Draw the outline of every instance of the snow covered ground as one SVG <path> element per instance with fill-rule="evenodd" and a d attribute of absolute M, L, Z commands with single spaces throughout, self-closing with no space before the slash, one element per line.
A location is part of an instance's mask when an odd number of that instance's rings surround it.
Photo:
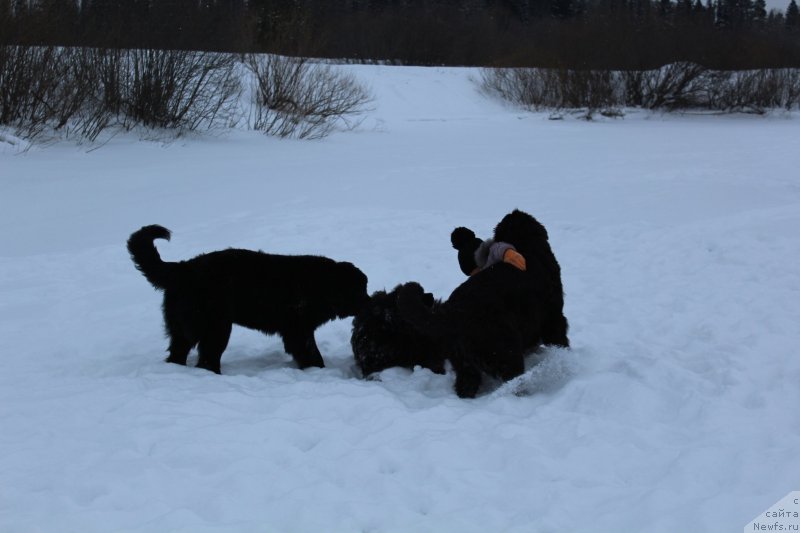
<path fill-rule="evenodd" d="M 736 531 L 800 484 L 800 116 L 671 116 L 631 113 L 621 121 L 549 121 L 546 114 L 520 112 L 478 94 L 474 70 L 346 66 L 371 87 L 376 102 L 359 130 L 312 142 L 276 140 L 246 131 L 161 144 L 121 134 L 96 151 L 66 143 L 28 150 L 0 144 L 0 531 L 154 531 L 711 532 Z M 452 389 L 453 376 L 395 369 L 364 381 L 355 369 L 349 344 L 351 321 L 332 322 L 316 332 L 327 368 L 299 371 L 282 351 L 281 340 L 237 328 L 223 357 L 222 376 L 165 363 L 159 295 L 132 266 L 124 246 L 131 231 L 155 222 L 174 230 L 172 242 L 158 242 L 162 256 L 171 261 L 226 247 L 245 247 L 280 253 L 314 253 L 354 262 L 369 276 L 369 292 L 414 279 L 444 298 L 463 280 L 448 239 L 452 227 L 464 225 L 487 237 L 500 217 L 517 206 L 545 223 L 562 269 L 573 350 L 552 350 L 531 358 L 528 373 L 511 383 L 486 388 L 476 400 L 458 400 Z"/>

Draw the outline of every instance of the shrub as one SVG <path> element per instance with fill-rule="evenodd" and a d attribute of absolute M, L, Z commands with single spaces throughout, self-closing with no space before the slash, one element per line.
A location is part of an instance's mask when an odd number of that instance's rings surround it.
<path fill-rule="evenodd" d="M 93 140 L 107 127 L 116 125 L 129 129 L 139 125 L 147 127 L 172 129 L 181 132 L 214 127 L 218 122 L 235 119 L 240 113 L 237 99 L 240 87 L 236 56 L 228 54 L 163 50 L 132 50 L 7 46 L 0 48 L 0 124 L 11 126 L 18 135 L 31 140 L 48 131 L 59 132 Z"/>
<path fill-rule="evenodd" d="M 236 56 L 229 54 L 180 50 L 165 50 L 146 49 L 142 50 L 98 50 L 97 66 L 102 90 L 102 104 L 107 112 L 117 117 L 120 124 L 127 129 L 140 125 L 151 128 L 160 128 L 184 131 L 193 131 L 199 128 L 210 128 L 231 118 L 236 112 L 236 102 L 240 89 Z"/>
<path fill-rule="evenodd" d="M 254 111 L 251 127 L 270 135 L 308 139 L 324 138 L 338 126 L 348 130 L 357 126 L 371 99 L 369 91 L 351 75 L 334 70 L 330 66 L 310 63 L 306 59 L 272 55 L 261 55 L 249 54 L 245 61 L 253 75 Z"/>
<path fill-rule="evenodd" d="M 719 72 L 714 74 L 715 80 L 709 93 L 709 106 L 717 110 L 762 113 L 769 109 L 782 108 L 789 110 L 795 105 L 800 104 L 800 70 L 794 69 L 766 69 L 760 70 L 733 72 Z"/>
<path fill-rule="evenodd" d="M 482 86 L 485 92 L 496 94 L 518 105 L 533 109 L 587 109 L 586 117 L 590 118 L 595 112 L 616 115 L 615 108 L 623 104 L 623 91 L 619 75 L 611 71 L 593 70 L 549 69 L 532 68 L 514 69 L 497 68 L 482 70 Z"/>
<path fill-rule="evenodd" d="M 69 50 L 46 47 L 0 46 L 0 123 L 14 128 L 17 135 L 31 139 L 36 138 L 49 128 L 62 129 L 81 107 L 86 97 L 85 86 L 80 87 L 71 80 L 84 81 L 77 71 L 79 64 L 74 59 L 75 53 Z"/>
<path fill-rule="evenodd" d="M 639 71 L 585 71 L 529 68 L 519 69 L 483 69 L 481 82 L 483 90 L 524 107 L 538 109 L 587 109 L 589 118 L 596 111 L 607 112 L 618 106 L 631 106 L 654 110 L 703 109 L 730 112 L 753 112 L 762 113 L 768 109 L 779 108 L 789 109 L 800 104 L 800 69 L 766 69 L 750 71 L 712 71 L 693 63 L 682 62 L 668 65 L 658 69 Z"/>
<path fill-rule="evenodd" d="M 626 99 L 626 103 L 640 106 L 649 109 L 661 109 L 670 110 L 703 107 L 708 81 L 706 69 L 694 63 L 681 62 L 667 65 L 659 69 L 647 71 L 634 75 L 634 81 L 625 83 L 626 88 L 632 88 L 637 101 Z M 639 86 L 635 87 L 636 82 Z"/>

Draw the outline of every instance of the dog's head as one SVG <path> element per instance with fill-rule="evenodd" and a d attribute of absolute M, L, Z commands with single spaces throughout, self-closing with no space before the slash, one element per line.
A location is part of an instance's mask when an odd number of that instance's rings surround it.
<path fill-rule="evenodd" d="M 515 210 L 505 216 L 495 228 L 495 240 L 511 243 L 526 259 L 528 272 L 533 273 L 541 270 L 551 282 L 554 293 L 561 295 L 563 291 L 560 274 L 560 267 L 552 250 L 548 238 L 548 233 L 542 224 L 529 214 L 519 210 Z"/>
<path fill-rule="evenodd" d="M 399 315 L 397 307 L 398 292 L 407 288 L 415 298 L 431 310 L 438 304 L 431 293 L 426 293 L 418 283 L 396 286 L 391 292 L 377 291 L 370 298 L 368 304 L 354 317 L 351 344 L 356 361 L 364 376 L 393 367 L 413 368 L 416 364 L 438 372 L 443 372 L 443 361 L 432 340 L 425 337 Z"/>
<path fill-rule="evenodd" d="M 338 262 L 336 266 L 337 273 L 335 285 L 332 289 L 334 292 L 334 304 L 336 315 L 340 318 L 344 318 L 354 316 L 366 305 L 369 300 L 369 296 L 367 292 L 367 286 L 368 278 L 362 271 L 349 262 Z"/>
<path fill-rule="evenodd" d="M 412 297 L 422 302 L 425 307 L 432 309 L 436 302 L 432 293 L 426 292 L 420 284 L 416 282 L 409 282 L 397 286 L 390 294 L 394 297 L 396 305 L 397 296 L 402 293 L 403 297 L 407 298 Z"/>
<path fill-rule="evenodd" d="M 528 247 L 532 241 L 548 241 L 548 233 L 542 224 L 537 221 L 534 217 L 522 211 L 516 209 L 508 214 L 499 222 L 494 231 L 494 239 L 498 242 L 506 242 L 512 244 L 518 249 Z"/>
<path fill-rule="evenodd" d="M 415 282 L 409 282 L 396 286 L 391 292 L 381 291 L 376 291 L 369 299 L 366 305 L 356 316 L 356 320 L 362 323 L 369 324 L 372 330 L 386 332 L 406 328 L 407 324 L 397 312 L 398 294 L 403 293 L 406 298 L 411 298 L 422 303 L 427 308 L 432 310 L 438 303 L 432 293 L 425 292 L 421 285 Z"/>

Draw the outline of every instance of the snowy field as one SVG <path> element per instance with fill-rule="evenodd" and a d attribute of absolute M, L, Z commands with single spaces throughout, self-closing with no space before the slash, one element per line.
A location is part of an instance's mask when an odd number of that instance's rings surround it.
<path fill-rule="evenodd" d="M 318 141 L 282 141 L 245 131 L 165 143 L 122 134 L 96 150 L 66 142 L 26 151 L 0 143 L 0 532 L 214 531 L 275 532 L 735 532 L 800 483 L 800 115 L 744 116 L 667 116 L 633 112 L 620 121 L 548 120 L 547 114 L 521 112 L 478 94 L 474 70 L 349 66 L 376 97 L 360 129 Z M 144 224 L 159 223 L 173 230 L 172 242 L 157 242 L 163 258 L 174 261 L 229 246 L 283 253 L 314 253 L 354 262 L 369 276 L 369 292 L 413 280 L 443 298 L 464 280 L 448 240 L 452 228 L 465 224 L 484 237 L 515 206 L 544 222 L 562 267 L 572 348 L 531 356 L 527 373 L 509 384 L 487 386 L 474 401 L 456 398 L 452 376 L 392 368 L 373 380 L 362 380 L 351 357 L 351 321 L 330 322 L 316 332 L 327 368 L 299 371 L 283 352 L 281 340 L 235 327 L 219 376 L 198 369 L 166 364 L 159 295 L 134 268 L 125 250 L 126 237 Z"/>

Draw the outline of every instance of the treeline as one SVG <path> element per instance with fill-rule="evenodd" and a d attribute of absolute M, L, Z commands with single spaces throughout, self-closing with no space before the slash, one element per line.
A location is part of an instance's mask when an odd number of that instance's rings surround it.
<path fill-rule="evenodd" d="M 800 67 L 800 15 L 796 0 L 792 0 L 785 11 L 768 11 L 764 0 L 269 0 L 0 0 L 0 44 L 85 46 L 100 48 L 146 48 L 241 52 L 270 52 L 368 62 L 382 61 L 400 64 L 511 66 L 530 66 L 587 69 L 649 69 L 684 60 L 716 69 Z"/>

